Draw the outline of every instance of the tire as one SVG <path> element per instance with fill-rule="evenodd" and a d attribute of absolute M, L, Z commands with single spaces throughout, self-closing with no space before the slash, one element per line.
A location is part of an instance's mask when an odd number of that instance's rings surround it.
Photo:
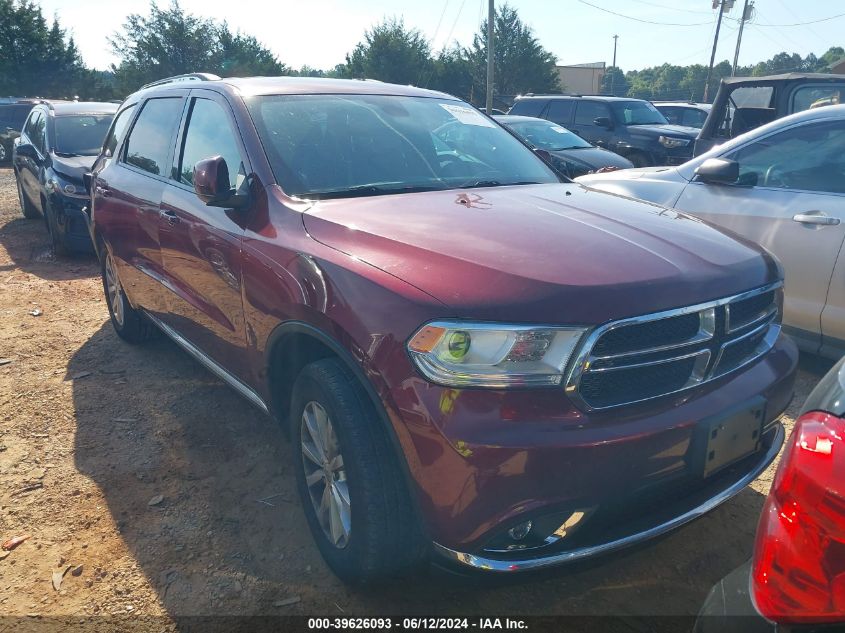
<path fill-rule="evenodd" d="M 131 344 L 138 345 L 149 341 L 155 333 L 154 327 L 141 312 L 134 309 L 128 301 L 118 278 L 112 257 L 105 245 L 101 245 L 101 271 L 103 286 L 111 322 L 119 337 Z"/>
<path fill-rule="evenodd" d="M 423 558 L 421 530 L 392 445 L 377 419 L 374 407 L 366 392 L 351 372 L 337 358 L 327 358 L 306 366 L 295 380 L 291 404 L 291 440 L 298 489 L 308 524 L 323 558 L 335 574 L 346 583 L 359 584 L 385 579 L 413 569 Z M 337 521 L 331 522 L 331 512 L 318 514 L 318 504 L 323 500 L 328 476 L 332 478 L 330 498 L 334 499 Z M 324 434 L 308 432 L 309 418 L 312 426 L 330 430 Z M 320 424 L 320 408 L 329 424 Z M 327 455 L 322 462 L 327 468 L 318 465 L 320 455 Z M 347 521 L 341 520 L 345 509 Z"/>
<path fill-rule="evenodd" d="M 17 173 L 16 171 L 15 174 L 20 206 L 24 217 L 28 219 L 36 219 L 41 216 L 40 212 L 38 210 L 29 200 L 24 192 Z"/>
<path fill-rule="evenodd" d="M 70 254 L 68 249 L 65 243 L 54 211 L 48 200 L 42 198 L 42 207 L 44 211 L 44 218 L 48 233 L 49 234 L 54 255 L 59 256 L 66 256 Z"/>
<path fill-rule="evenodd" d="M 635 168 L 649 167 L 653 164 L 651 162 L 646 155 L 640 152 L 634 152 L 627 156 L 627 157 L 633 164 Z"/>

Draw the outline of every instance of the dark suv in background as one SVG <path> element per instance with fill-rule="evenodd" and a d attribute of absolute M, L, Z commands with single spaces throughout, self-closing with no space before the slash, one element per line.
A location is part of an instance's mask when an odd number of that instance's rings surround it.
<path fill-rule="evenodd" d="M 694 128 L 671 124 L 649 101 L 603 96 L 526 95 L 517 99 L 508 114 L 544 118 L 571 130 L 592 144 L 612 151 L 628 159 L 637 167 L 682 164 L 692 157 L 693 145 L 699 131 Z"/>
<path fill-rule="evenodd" d="M 75 252 L 90 252 L 91 246 L 85 214 L 90 198 L 83 181 L 83 176 L 91 167 L 100 150 L 118 105 L 109 103 L 85 102 L 41 102 L 31 110 L 19 138 L 14 142 L 13 165 L 21 208 L 25 217 L 32 218 L 43 216 L 55 253 L 60 254 Z"/>
<path fill-rule="evenodd" d="M 10 161 L 12 156 L 14 140 L 18 138 L 29 113 L 37 101 L 33 100 L 15 99 L 7 103 L 0 103 L 0 164 Z"/>
<path fill-rule="evenodd" d="M 346 581 L 394 574 L 431 551 L 445 561 L 482 571 L 510 573 L 561 564 L 633 545 L 689 522 L 740 491 L 774 460 L 785 436 L 778 418 L 791 399 L 798 351 L 780 331 L 782 270 L 771 256 L 704 223 L 657 206 L 587 189 L 559 176 L 527 146 L 479 110 L 444 93 L 379 82 L 285 77 L 224 79 L 196 76 L 161 81 L 130 96 L 121 107 L 92 171 L 92 235 L 98 250 L 111 322 L 121 338 L 139 344 L 160 329 L 259 409 L 276 416 L 290 432 L 292 464 L 308 525 L 327 564 Z"/>

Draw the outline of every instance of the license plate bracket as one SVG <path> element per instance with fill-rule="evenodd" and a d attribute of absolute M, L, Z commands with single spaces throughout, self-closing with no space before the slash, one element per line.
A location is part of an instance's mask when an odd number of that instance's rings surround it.
<path fill-rule="evenodd" d="M 724 412 L 703 420 L 698 426 L 698 432 L 696 440 L 697 449 L 692 453 L 695 461 L 694 468 L 703 477 L 708 477 L 758 450 L 760 446 L 763 425 L 765 420 L 766 402 L 765 398 L 758 396 Z"/>

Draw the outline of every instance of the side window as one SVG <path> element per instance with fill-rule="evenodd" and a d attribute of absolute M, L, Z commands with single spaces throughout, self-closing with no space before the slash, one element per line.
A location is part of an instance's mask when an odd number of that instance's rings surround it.
<path fill-rule="evenodd" d="M 105 156 L 109 157 L 113 156 L 117 146 L 121 139 L 132 117 L 136 106 L 133 104 L 119 113 L 115 119 L 104 143 L 103 149 Z"/>
<path fill-rule="evenodd" d="M 563 125 L 568 125 L 571 120 L 574 107 L 574 102 L 570 100 L 554 100 L 550 102 L 546 118 L 551 121 Z"/>
<path fill-rule="evenodd" d="M 793 96 L 793 105 L 792 112 L 797 112 L 829 105 L 838 105 L 843 103 L 842 97 L 845 90 L 845 86 L 837 85 L 831 86 L 807 86 L 796 89 Z"/>
<path fill-rule="evenodd" d="M 527 99 L 520 99 L 515 102 L 508 114 L 539 117 L 547 101 L 542 99 L 534 98 L 529 98 Z"/>
<path fill-rule="evenodd" d="M 676 107 L 663 107 L 658 109 L 666 118 L 670 124 L 681 124 L 681 110 Z"/>
<path fill-rule="evenodd" d="M 739 162 L 740 174 L 737 184 L 748 186 L 759 186 L 797 190 L 845 194 L 845 121 L 823 121 L 786 130 L 755 142 L 723 157 Z"/>
<path fill-rule="evenodd" d="M 693 108 L 685 108 L 683 114 L 681 124 L 690 127 L 702 128 L 707 117 L 707 113 L 701 110 Z"/>
<path fill-rule="evenodd" d="M 610 117 L 609 110 L 604 103 L 593 101 L 582 101 L 578 103 L 574 123 L 582 125 L 594 125 L 594 120 L 599 117 Z"/>
<path fill-rule="evenodd" d="M 46 131 L 47 117 L 40 111 L 38 117 L 34 123 L 32 135 L 30 135 L 30 139 L 33 145 L 44 155 L 46 148 Z"/>
<path fill-rule="evenodd" d="M 240 150 L 228 116 L 219 104 L 208 99 L 195 98 L 193 102 L 182 149 L 178 177 L 179 181 L 189 185 L 193 184 L 193 166 L 201 160 L 218 155 L 225 159 L 229 170 L 230 188 L 238 189 L 245 176 Z"/>
<path fill-rule="evenodd" d="M 30 115 L 23 129 L 24 132 L 31 142 L 34 135 L 36 123 L 38 119 L 41 115 L 40 110 L 32 110 Z"/>
<path fill-rule="evenodd" d="M 153 174 L 160 175 L 165 174 L 168 166 L 176 126 L 180 118 L 183 101 L 179 98 L 156 98 L 146 101 L 130 133 L 125 154 L 125 162 Z"/>

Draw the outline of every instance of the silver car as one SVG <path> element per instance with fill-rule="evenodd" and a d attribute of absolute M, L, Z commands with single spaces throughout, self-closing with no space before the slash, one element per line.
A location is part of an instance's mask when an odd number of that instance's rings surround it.
<path fill-rule="evenodd" d="M 840 256 L 845 238 L 845 106 L 831 106 L 794 114 L 735 138 L 680 166 L 634 169 L 580 177 L 576 180 L 586 186 L 653 202 L 688 213 L 731 231 L 768 249 L 782 262 L 785 273 L 784 326 L 803 350 L 835 358 L 845 355 L 845 256 Z"/>

